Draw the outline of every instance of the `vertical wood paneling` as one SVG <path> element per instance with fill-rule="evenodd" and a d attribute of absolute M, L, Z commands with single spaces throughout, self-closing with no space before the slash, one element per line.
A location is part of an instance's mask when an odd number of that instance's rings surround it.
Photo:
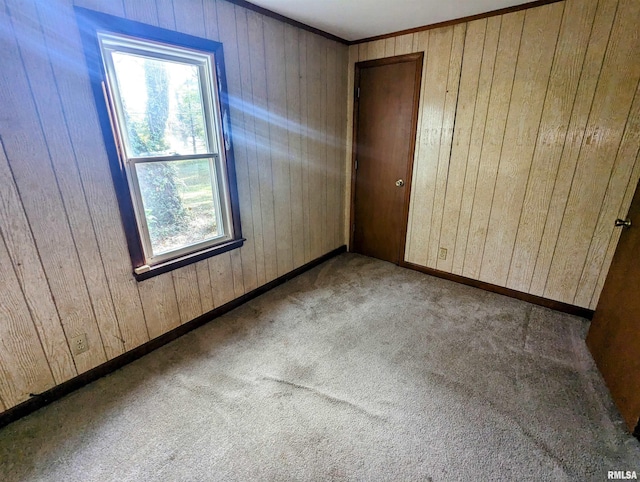
<path fill-rule="evenodd" d="M 348 232 L 346 228 L 347 219 L 345 215 L 345 210 L 349 197 L 346 196 L 348 183 L 347 178 L 346 171 L 351 162 L 348 157 L 350 149 L 346 149 L 349 144 L 346 140 L 351 134 L 351 128 L 347 122 L 348 117 L 347 112 L 349 105 L 347 101 L 348 92 L 353 92 L 353 89 L 349 89 L 349 83 L 348 79 L 351 71 L 349 59 L 352 51 L 351 48 L 345 49 L 339 46 L 338 50 L 337 81 L 338 122 L 335 140 L 339 147 L 337 163 L 339 180 L 338 182 L 339 188 L 337 195 L 339 199 L 338 210 L 339 208 L 339 222 L 336 228 L 338 230 L 337 247 L 344 245 L 348 243 Z M 345 158 L 346 162 L 340 160 Z"/>
<path fill-rule="evenodd" d="M 243 287 L 250 291 L 257 287 L 257 270 L 254 231 L 253 206 L 249 168 L 248 164 L 247 123 L 243 101 L 239 56 L 239 46 L 238 31 L 235 10 L 235 6 L 227 2 L 215 2 L 217 10 L 205 4 L 205 25 L 208 35 L 214 35 L 222 41 L 226 58 L 225 63 L 227 86 L 231 102 L 230 113 L 233 137 L 238 140 L 234 145 L 234 152 L 236 173 L 240 203 L 240 211 L 243 233 L 246 240 L 245 244 L 241 250 L 239 259 L 232 259 L 232 265 L 235 270 L 242 268 Z M 227 19 L 221 25 L 217 25 L 218 11 L 220 18 Z M 216 14 L 211 17 L 207 14 L 207 9 Z"/>
<path fill-rule="evenodd" d="M 290 206 L 292 237 L 292 259 L 294 269 L 305 263 L 304 240 L 303 187 L 302 182 L 301 123 L 301 105 L 300 86 L 301 82 L 300 61 L 300 30 L 290 26 L 285 26 L 285 60 L 286 92 L 287 134 L 288 154 L 290 170 Z"/>
<path fill-rule="evenodd" d="M 633 183 L 632 174 L 640 146 L 640 84 L 638 84 L 635 97 L 617 153 L 605 195 L 594 232 L 575 296 L 574 304 L 583 305 L 590 304 L 607 251 L 610 240 L 615 230 L 621 230 L 621 228 L 615 228 L 613 222 L 620 210 L 626 191 L 619 188 L 629 182 Z"/>
<path fill-rule="evenodd" d="M 634 27 L 640 17 L 640 3 L 632 0 L 626 0 L 620 2 L 588 121 L 561 229 L 558 238 L 545 292 L 548 297 L 573 300 L 595 228 L 614 162 L 640 75 L 640 62 L 628 61 L 640 52 L 640 37 Z M 606 129 L 601 125 L 606 119 Z"/>
<path fill-rule="evenodd" d="M 427 176 L 427 168 L 421 164 L 423 138 L 428 133 L 423 133 L 425 102 L 427 79 L 427 71 L 426 67 L 428 59 L 427 51 L 429 46 L 429 38 L 430 30 L 418 32 L 414 37 L 414 50 L 424 53 L 422 71 L 420 103 L 418 113 L 413 172 L 410 200 L 411 200 L 408 219 L 407 232 L 407 237 L 405 245 L 405 260 L 420 264 L 418 259 L 420 248 L 424 245 L 426 233 L 422 225 L 425 214 L 425 205 L 423 200 L 415 201 L 425 189 L 429 180 Z M 423 141 L 427 144 L 427 138 Z"/>
<path fill-rule="evenodd" d="M 395 38 L 395 50 L 394 55 L 402 55 L 407 54 L 412 52 L 414 34 L 405 34 Z"/>
<path fill-rule="evenodd" d="M 181 323 L 187 322 L 204 313 L 200 296 L 200 289 L 198 283 L 197 269 L 195 264 L 192 264 L 178 269 L 171 272 L 175 289 L 177 304 Z"/>
<path fill-rule="evenodd" d="M 615 229 L 612 233 L 602 267 L 600 271 L 594 292 L 590 301 L 589 307 L 594 310 L 596 309 L 602 289 L 606 280 L 609 269 L 613 259 L 618 242 L 622 232 L 622 229 Z M 634 168 L 630 179 L 619 211 L 616 218 L 626 219 L 628 215 L 629 209 L 640 179 L 640 151 L 636 158 Z"/>
<path fill-rule="evenodd" d="M 311 220 L 310 198 L 309 191 L 310 187 L 309 182 L 309 177 L 311 162 L 309 154 L 309 150 L 312 146 L 310 139 L 311 129 L 309 125 L 309 106 L 308 102 L 309 96 L 309 86 L 310 78 L 307 57 L 309 35 L 301 31 L 299 34 L 299 42 L 300 47 L 299 51 L 300 73 L 301 84 L 300 87 L 300 111 L 301 133 L 302 178 L 303 225 L 305 262 L 311 261 L 311 236 L 310 232 Z"/>
<path fill-rule="evenodd" d="M 15 67 L 0 69 L 0 101 L 5 112 L 12 112 L 12 116 L 0 119 L 0 134 L 37 247 L 41 257 L 67 338 L 86 333 L 89 350 L 74 357 L 78 371 L 85 371 L 107 360 L 82 270 L 66 210 L 51 162 L 51 158 L 29 84 L 14 36 L 2 35 L 0 42 L 0 64 Z M 8 16 L 3 14 L 0 18 L 0 29 L 4 32 L 13 32 Z"/>
<path fill-rule="evenodd" d="M 526 192 L 507 283 L 508 287 L 521 291 L 528 291 L 531 281 L 553 190 L 567 134 L 590 35 L 596 12 L 597 2 L 571 2 L 566 3 L 555 56 L 548 88 Z"/>
<path fill-rule="evenodd" d="M 322 220 L 322 198 L 320 194 L 320 190 L 324 181 L 324 149 L 322 145 L 322 132 L 320 106 L 322 91 L 321 87 L 322 69 L 319 57 L 325 57 L 325 53 L 322 48 L 322 41 L 313 35 L 307 35 L 307 54 L 306 58 L 308 71 L 307 94 L 307 123 L 308 127 L 307 150 L 308 168 L 307 177 L 308 187 L 310 258 L 316 258 L 322 249 L 322 235 L 323 229 Z M 315 51 L 318 55 L 312 55 Z"/>
<path fill-rule="evenodd" d="M 321 214 L 320 219 L 320 236 L 319 249 L 318 253 L 326 252 L 328 250 L 327 239 L 328 226 L 329 222 L 327 208 L 328 171 L 329 141 L 327 133 L 327 101 L 327 82 L 328 74 L 327 69 L 328 51 L 327 42 L 324 38 L 319 38 L 319 43 L 320 53 L 317 58 L 319 62 L 320 82 L 320 96 L 315 100 L 320 102 L 316 107 L 320 115 L 318 127 L 319 146 L 318 166 L 319 170 L 320 186 L 318 191 Z"/>
<path fill-rule="evenodd" d="M 160 275 L 141 282 L 139 284 L 139 290 L 146 320 L 150 339 L 155 338 L 180 325 L 181 321 L 174 284 L 171 276 L 164 276 Z"/>
<path fill-rule="evenodd" d="M 631 195 L 629 186 L 640 174 L 636 159 L 639 146 L 636 105 L 632 107 L 640 66 L 637 30 L 631 26 L 640 22 L 640 5 L 633 1 L 603 0 L 593 1 L 570 0 L 467 23 L 459 85 L 451 84 L 452 42 L 442 42 L 451 26 L 395 37 L 394 54 L 424 51 L 425 55 L 405 261 L 594 309 L 620 235 L 611 225 L 616 216 L 623 216 Z M 387 39 L 355 45 L 348 65 L 389 54 L 391 42 Z M 443 133 L 448 129 L 445 103 L 453 87 L 456 98 L 453 139 Z M 438 247 L 447 248 L 447 260 L 437 259 Z"/>
<path fill-rule="evenodd" d="M 95 110 L 88 110 L 87 106 L 94 103 L 86 73 L 86 66 L 75 22 L 71 10 L 71 1 L 62 3 L 36 2 L 38 17 L 45 35 L 48 57 L 51 64 L 69 136 L 71 140 L 100 251 L 101 261 L 106 274 L 126 351 L 149 340 L 137 285 L 133 278 L 124 234 L 112 182 L 104 182 L 111 179 L 106 154 L 102 148 L 101 134 Z M 108 7 L 116 14 L 122 14 L 122 3 L 115 2 Z M 49 118 L 41 118 L 44 128 L 48 129 Z"/>
<path fill-rule="evenodd" d="M 384 49 L 384 56 L 387 57 L 391 57 L 395 55 L 396 38 L 395 37 L 391 37 L 386 39 L 385 38 Z"/>
<path fill-rule="evenodd" d="M 570 121 L 551 200 L 537 257 L 533 276 L 529 290 L 531 294 L 543 296 L 556 246 L 558 237 L 565 213 L 566 205 L 573 179 L 584 134 L 596 87 L 602 70 L 604 55 L 607 47 L 614 18 L 618 4 L 618 0 L 600 0 L 591 33 L 588 47 Z"/>
<path fill-rule="evenodd" d="M 480 279 L 495 284 L 502 285 L 506 283 L 525 193 L 538 133 L 563 11 L 565 3 L 555 3 L 539 8 L 531 9 L 526 12 L 512 92 L 510 106 L 505 128 L 503 143 L 496 181 L 494 196 L 485 243 L 480 274 Z"/>
<path fill-rule="evenodd" d="M 436 267 L 438 256 L 440 237 L 443 219 L 444 202 L 447 190 L 447 184 L 450 167 L 449 160 L 450 160 L 458 96 L 462 59 L 466 29 L 466 24 L 458 24 L 453 27 L 447 74 L 446 89 L 444 100 L 437 166 L 436 182 L 431 220 L 432 228 L 430 233 L 427 257 L 427 266 Z M 435 35 L 431 37 L 435 41 Z M 436 40 L 432 45 L 437 44 Z"/>
<path fill-rule="evenodd" d="M 195 264 L 198 288 L 200 293 L 200 297 L 202 308 L 202 312 L 206 313 L 215 308 L 214 300 L 208 262 L 207 260 L 204 260 Z"/>
<path fill-rule="evenodd" d="M 0 266 L 6 267 L 0 280 L 0 337 L 2 341 L 0 353 L 0 396 L 7 405 L 12 406 L 30 398 L 30 393 L 38 393 L 54 386 L 54 380 L 29 312 L 27 305 L 15 274 L 11 268 L 11 262 L 4 241 L 0 237 Z"/>
<path fill-rule="evenodd" d="M 524 10 L 503 16 L 502 21 L 487 116 L 483 140 L 478 174 L 468 236 L 463 275 L 475 279 L 479 277 L 491 208 L 493 203 L 497 170 L 502 150 L 505 130 L 518 54 L 525 14 Z"/>
<path fill-rule="evenodd" d="M 350 202 L 352 195 L 353 132 L 354 124 L 354 119 L 355 73 L 355 64 L 358 60 L 358 45 L 351 45 L 348 49 L 347 80 L 346 91 L 346 126 L 345 157 L 344 166 L 345 172 L 344 176 L 345 182 L 345 192 L 344 199 L 346 202 L 344 212 L 344 233 L 347 244 L 350 242 L 351 228 L 351 222 L 350 211 L 351 207 Z M 411 239 L 408 237 L 407 242 Z"/>
<path fill-rule="evenodd" d="M 76 0 L 76 5 L 223 42 L 229 91 L 243 234 L 247 238 L 244 247 L 138 283 L 133 277 L 121 221 L 72 6 L 73 0 L 38 1 L 1 0 L 2 45 L 0 81 L 3 109 L 16 113 L 9 118 L 0 116 L 0 181 L 4 187 L 0 195 L 0 296 L 3 300 L 2 346 L 0 350 L 0 411 L 26 400 L 28 394 L 43 391 L 229 301 L 334 248 L 342 239 L 343 203 L 347 48 L 223 1 L 122 0 Z M 74 359 L 70 354 L 68 337 L 87 332 L 90 350 Z"/>
<path fill-rule="evenodd" d="M 446 194 L 445 196 L 440 235 L 440 239 L 438 245 L 448 250 L 447 260 L 437 259 L 437 269 L 445 271 L 451 271 L 453 263 L 458 223 L 453 221 L 459 219 L 463 190 L 458 187 L 464 184 L 468 161 L 471 135 L 476 104 L 476 99 L 486 30 L 487 20 L 483 19 L 468 24 L 464 46 L 464 59 L 461 73 L 455 122 L 455 129 L 452 143 Z"/>
<path fill-rule="evenodd" d="M 485 33 L 480 73 L 475 100 L 472 128 L 461 202 L 459 219 L 457 221 L 446 218 L 449 223 L 457 224 L 457 230 L 452 269 L 454 274 L 462 275 L 467 248 L 469 230 L 477 182 L 482 147 L 487 118 L 489 102 L 492 85 L 494 68 L 496 57 L 502 18 L 497 16 L 488 19 Z M 471 45 L 465 44 L 465 59 L 467 48 L 472 49 Z M 460 188 L 452 186 L 452 192 Z"/>
<path fill-rule="evenodd" d="M 247 187 L 250 192 L 252 231 L 247 231 L 246 236 L 252 236 L 255 259 L 256 285 L 261 285 L 266 282 L 264 245 L 258 161 L 255 128 L 256 111 L 253 104 L 252 78 L 250 61 L 247 13 L 245 9 L 236 7 L 235 10 L 237 39 L 238 43 L 238 64 L 240 72 L 241 99 L 238 99 L 243 114 L 244 126 L 240 131 L 235 133 L 237 141 L 234 145 L 244 145 L 246 152 L 246 159 L 248 175 L 248 183 Z M 252 281 L 247 279 L 249 287 Z"/>
<path fill-rule="evenodd" d="M 43 126 L 44 137 L 52 162 L 54 172 L 63 200 L 85 280 L 107 358 L 112 358 L 121 354 L 124 350 L 122 339 L 103 265 L 95 260 L 101 259 L 97 241 L 71 143 L 56 88 L 53 72 L 46 56 L 41 54 L 47 50 L 40 28 L 32 20 L 38 17 L 34 4 L 27 2 L 15 3 L 11 0 L 7 4 L 12 15 L 14 27 L 25 69 L 29 77 L 29 82 L 40 121 Z"/>
<path fill-rule="evenodd" d="M 231 264 L 231 258 L 229 253 L 224 253 L 209 259 L 210 277 L 212 283 L 215 307 L 219 307 L 235 298 L 233 272 Z"/>
<path fill-rule="evenodd" d="M 264 266 L 266 281 L 271 281 L 277 277 L 277 257 L 272 166 L 268 107 L 265 50 L 263 26 L 263 17 L 252 11 L 247 12 L 249 45 L 249 51 L 255 119 L 255 131 L 260 192 L 260 204 L 262 215 L 262 220 L 264 251 Z"/>
<path fill-rule="evenodd" d="M 45 274 L 13 178 L 4 151 L 4 147 L 0 141 L 0 206 L 0 230 L 13 265 L 7 264 L 2 266 L 2 273 L 6 270 L 13 269 L 21 287 L 53 375 L 55 382 L 59 384 L 75 376 L 77 372 Z"/>
<path fill-rule="evenodd" d="M 265 54 L 266 58 L 267 102 L 269 117 L 269 132 L 273 185 L 276 243 L 277 275 L 279 276 L 293 269 L 293 252 L 291 218 L 290 179 L 290 162 L 288 148 L 286 101 L 287 97 L 286 86 L 285 51 L 284 24 L 272 19 L 264 19 Z"/>
<path fill-rule="evenodd" d="M 339 158 L 337 147 L 336 125 L 337 119 L 337 110 L 341 107 L 335 101 L 337 98 L 337 51 L 333 42 L 327 42 L 326 90 L 327 88 L 326 100 L 327 110 L 325 130 L 326 134 L 327 156 L 327 163 L 326 212 L 327 223 L 325 235 L 326 239 L 325 247 L 325 251 L 329 251 L 333 249 L 337 246 L 337 226 L 341 217 L 330 214 L 332 213 L 339 212 L 339 202 L 340 192 L 338 187 L 339 171 L 340 169 L 336 163 Z"/>

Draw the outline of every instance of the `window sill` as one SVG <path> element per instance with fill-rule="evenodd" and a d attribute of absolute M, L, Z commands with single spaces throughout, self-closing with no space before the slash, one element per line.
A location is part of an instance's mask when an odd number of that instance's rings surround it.
<path fill-rule="evenodd" d="M 134 276 L 137 281 L 142 281 L 153 277 L 205 259 L 242 247 L 246 239 L 243 238 L 235 240 L 229 241 L 223 244 L 217 245 L 210 248 L 176 258 L 167 261 L 150 267 L 147 271 L 140 273 L 134 273 Z"/>

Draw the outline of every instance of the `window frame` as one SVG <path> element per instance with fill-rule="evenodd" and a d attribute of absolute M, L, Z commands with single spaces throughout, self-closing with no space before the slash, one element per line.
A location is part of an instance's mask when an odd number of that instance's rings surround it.
<path fill-rule="evenodd" d="M 135 278 L 141 280 L 241 247 L 245 240 L 242 236 L 238 196 L 229 112 L 230 108 L 226 85 L 223 50 L 221 43 L 149 25 L 74 6 L 80 31 L 94 97 L 114 184 Z M 158 44 L 158 49 L 167 51 L 174 47 L 179 51 L 191 51 L 195 57 L 210 57 L 210 72 L 206 73 L 208 85 L 203 88 L 208 89 L 212 104 L 204 112 L 207 137 L 216 136 L 220 152 L 212 154 L 210 146 L 207 153 L 194 155 L 129 157 L 125 147 L 112 118 L 117 112 L 107 91 L 108 73 L 105 68 L 102 47 L 99 36 L 106 38 L 110 36 L 117 37 L 135 44 L 137 40 L 142 45 Z M 196 157 L 200 159 L 210 159 L 210 165 L 217 162 L 223 169 L 216 169 L 217 187 L 221 192 L 213 203 L 219 203 L 219 198 L 223 196 L 228 200 L 227 207 L 222 202 L 220 208 L 225 234 L 224 238 L 216 238 L 152 257 L 153 262 L 149 263 L 147 257 L 150 247 L 145 225 L 139 222 L 139 211 L 142 199 L 138 188 L 136 195 L 137 177 L 127 172 L 139 162 L 178 161 Z M 130 167 L 128 161 L 133 160 Z"/>

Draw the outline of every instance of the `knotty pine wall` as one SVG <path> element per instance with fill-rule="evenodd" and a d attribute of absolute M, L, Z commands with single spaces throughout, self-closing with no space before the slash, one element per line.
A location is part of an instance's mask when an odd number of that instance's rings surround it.
<path fill-rule="evenodd" d="M 229 91 L 234 101 L 231 112 L 243 235 L 248 239 L 244 247 L 139 283 L 134 279 L 75 19 L 71 0 L 0 0 L 0 411 L 86 371 L 274 279 L 344 244 L 343 234 L 347 68 L 347 47 L 220 0 L 82 0 L 78 5 L 154 25 L 223 42 Z M 69 338 L 86 332 L 89 351 L 75 357 L 70 353 Z"/>
<path fill-rule="evenodd" d="M 405 261 L 587 308 L 595 309 L 621 230 L 613 226 L 615 218 L 626 216 L 640 173 L 638 154 L 640 143 L 640 2 L 636 0 L 569 0 L 549 5 L 446 27 L 351 46 L 349 52 L 349 125 L 352 125 L 354 62 L 420 51 L 425 51 L 421 98 Z M 437 258 L 440 246 L 448 250 L 446 261 Z M 347 176 L 352 163 L 348 152 Z"/>

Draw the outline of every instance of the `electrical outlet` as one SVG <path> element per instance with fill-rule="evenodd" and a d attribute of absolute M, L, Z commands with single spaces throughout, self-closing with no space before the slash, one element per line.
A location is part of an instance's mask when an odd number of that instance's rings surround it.
<path fill-rule="evenodd" d="M 85 352 L 89 350 L 86 334 L 84 333 L 72 338 L 71 339 L 71 348 L 73 355 L 78 355 Z"/>
<path fill-rule="evenodd" d="M 446 260 L 447 256 L 447 249 L 445 248 L 440 247 L 439 249 L 438 258 L 442 260 Z"/>

